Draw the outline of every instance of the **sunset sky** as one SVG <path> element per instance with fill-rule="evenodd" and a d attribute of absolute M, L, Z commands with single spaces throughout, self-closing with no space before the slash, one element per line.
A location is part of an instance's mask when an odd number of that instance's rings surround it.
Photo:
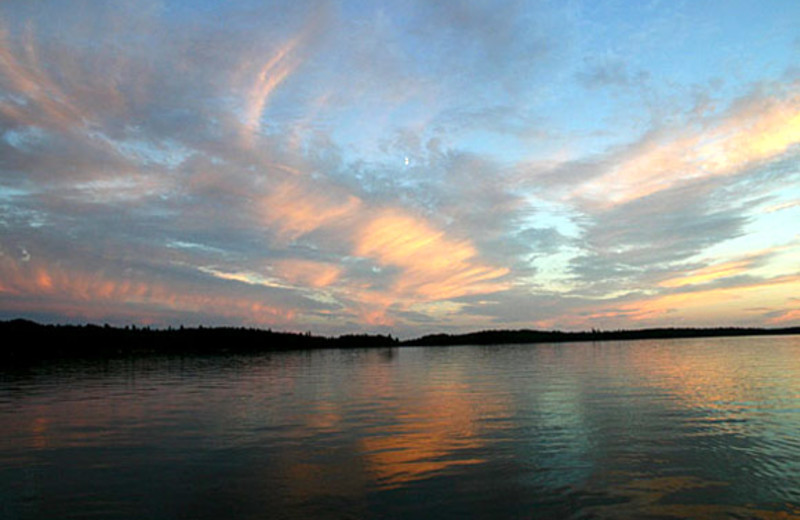
<path fill-rule="evenodd" d="M 172 325 L 243 325 L 314 333 L 389 332 L 402 337 L 492 328 L 605 329 L 674 326 L 800 326 L 800 1 L 781 1 L 324 1 L 114 1 L 6 0 L 0 3 L 0 319 L 23 317 L 43 322 Z"/>

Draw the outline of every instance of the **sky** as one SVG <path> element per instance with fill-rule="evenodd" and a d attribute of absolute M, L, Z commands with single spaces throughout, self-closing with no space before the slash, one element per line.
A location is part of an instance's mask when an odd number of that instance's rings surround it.
<path fill-rule="evenodd" d="M 662 327 L 749 326 L 800 326 L 800 1 L 403 1 L 7 0 L 0 3 L 0 320 L 21 317 L 48 323 L 98 323 L 167 326 L 244 326 L 326 334 L 377 332 L 412 338 L 426 333 L 508 328 L 575 330 Z"/>

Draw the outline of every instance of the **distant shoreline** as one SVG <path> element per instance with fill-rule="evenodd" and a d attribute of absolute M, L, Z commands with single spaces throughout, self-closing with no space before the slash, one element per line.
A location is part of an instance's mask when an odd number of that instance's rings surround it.
<path fill-rule="evenodd" d="M 203 354 L 256 353 L 289 350 L 418 346 L 445 346 L 523 344 L 686 338 L 783 335 L 800 334 L 800 327 L 770 329 L 734 327 L 702 328 L 660 328 L 628 330 L 569 332 L 522 329 L 518 330 L 490 330 L 461 334 L 434 334 L 402 341 L 390 335 L 366 334 L 350 334 L 332 337 L 249 328 L 219 327 L 206 327 L 155 329 L 134 326 L 118 327 L 91 325 L 44 325 L 24 319 L 0 321 L 0 333 L 4 339 L 0 359 L 8 361 L 61 358 L 110 357 L 161 354 Z"/>

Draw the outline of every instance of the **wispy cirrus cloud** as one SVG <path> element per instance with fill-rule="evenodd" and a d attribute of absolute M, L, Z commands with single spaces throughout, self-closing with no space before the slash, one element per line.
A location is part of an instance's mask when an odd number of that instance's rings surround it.
<path fill-rule="evenodd" d="M 787 92 L 769 93 L 758 92 L 733 104 L 723 116 L 695 122 L 695 126 L 687 129 L 667 132 L 663 135 L 653 135 L 642 141 L 626 157 L 610 166 L 598 176 L 580 185 L 572 192 L 571 196 L 595 201 L 608 205 L 620 204 L 699 179 L 735 174 L 758 163 L 781 155 L 800 143 L 800 97 L 792 91 Z"/>
<path fill-rule="evenodd" d="M 38 315 L 47 313 L 73 318 L 120 322 L 134 315 L 146 322 L 163 323 L 164 315 L 189 319 L 194 314 L 261 325 L 266 325 L 290 322 L 298 311 L 284 305 L 271 305 L 263 298 L 198 290 L 190 285 L 171 282 L 166 283 L 140 276 L 121 277 L 117 274 L 48 265 L 39 260 L 22 263 L 12 261 L 7 258 L 0 258 L 0 294 L 5 312 L 35 311 Z"/>
<path fill-rule="evenodd" d="M 379 264 L 399 267 L 401 272 L 392 288 L 401 296 L 420 298 L 424 301 L 448 299 L 466 294 L 497 291 L 506 285 L 497 279 L 508 273 L 507 269 L 488 266 L 479 262 L 477 252 L 468 240 L 454 240 L 417 218 L 390 210 L 380 213 L 360 230 L 354 251 L 357 255 L 375 258 Z"/>

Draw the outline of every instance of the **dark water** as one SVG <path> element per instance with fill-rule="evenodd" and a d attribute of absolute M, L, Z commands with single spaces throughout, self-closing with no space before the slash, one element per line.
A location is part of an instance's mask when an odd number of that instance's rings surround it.
<path fill-rule="evenodd" d="M 25 371 L 0 370 L 0 517 L 4 519 L 101 518 L 105 519 L 232 518 L 800 518 L 800 336 L 487 347 L 419 348 L 293 352 L 252 357 L 156 358 L 42 366 Z"/>

